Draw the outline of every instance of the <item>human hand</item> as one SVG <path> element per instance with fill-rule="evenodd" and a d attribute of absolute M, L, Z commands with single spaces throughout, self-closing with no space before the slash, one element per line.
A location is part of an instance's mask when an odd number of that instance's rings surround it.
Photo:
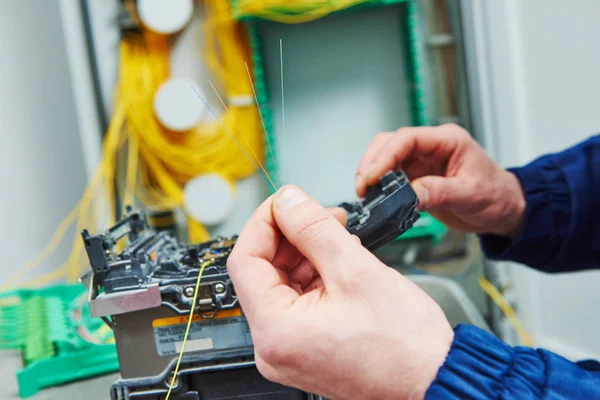
<path fill-rule="evenodd" d="M 520 231 L 525 209 L 525 200 L 522 188 L 516 176 L 497 165 L 485 152 L 481 146 L 462 128 L 456 125 L 449 124 L 435 127 L 403 128 L 394 133 L 382 133 L 376 136 L 364 154 L 356 174 L 356 191 L 359 196 L 363 196 L 367 186 L 375 184 L 382 175 L 389 170 L 402 168 L 410 179 L 420 201 L 419 209 L 430 213 L 450 227 L 463 232 L 486 233 L 512 238 Z"/>
<path fill-rule="evenodd" d="M 267 379 L 332 399 L 385 399 L 422 398 L 444 361 L 453 340 L 453 331 L 440 307 L 416 285 L 396 271 L 386 266 L 360 244 L 331 213 L 295 186 L 286 186 L 264 202 L 253 215 L 240 235 L 228 260 L 228 269 L 241 305 L 248 320 L 255 348 L 255 358 L 258 369 Z"/>

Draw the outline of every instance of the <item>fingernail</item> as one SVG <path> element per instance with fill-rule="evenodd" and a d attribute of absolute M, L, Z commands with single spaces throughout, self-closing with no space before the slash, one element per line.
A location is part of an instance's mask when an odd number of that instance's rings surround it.
<path fill-rule="evenodd" d="M 430 196 L 429 195 L 429 190 L 425 187 L 419 184 L 420 183 L 415 183 L 414 185 L 413 183 L 413 188 L 419 199 L 420 206 L 422 207 L 426 206 L 429 201 Z"/>
<path fill-rule="evenodd" d="M 287 186 L 281 190 L 275 199 L 275 204 L 280 210 L 286 211 L 292 208 L 297 205 L 309 200 L 308 195 L 304 191 L 299 188 L 295 186 Z"/>

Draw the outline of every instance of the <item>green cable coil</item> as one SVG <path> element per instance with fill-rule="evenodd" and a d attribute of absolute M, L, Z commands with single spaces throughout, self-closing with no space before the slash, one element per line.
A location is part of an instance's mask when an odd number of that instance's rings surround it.
<path fill-rule="evenodd" d="M 419 35 L 419 21 L 416 0 L 364 0 L 363 2 L 343 10 L 338 11 L 335 13 L 350 12 L 368 8 L 404 4 L 405 10 L 401 23 L 406 37 L 405 49 L 405 55 L 408 67 L 406 79 L 410 88 L 408 95 L 411 108 L 413 126 L 424 126 L 429 124 L 426 114 L 427 107 L 424 84 L 422 62 L 419 45 L 421 39 Z M 276 137 L 271 111 L 268 104 L 269 98 L 265 74 L 264 63 L 257 25 L 262 20 L 270 20 L 270 16 L 274 13 L 285 13 L 285 9 L 268 10 L 253 14 L 245 14 L 240 11 L 239 0 L 232 0 L 233 15 L 236 19 L 247 23 L 257 98 L 260 109 L 264 119 L 266 131 L 265 138 L 265 149 L 270 142 L 273 154 L 269 151 L 265 151 L 266 164 L 265 168 L 270 176 L 278 176 L 279 164 L 276 149 Z M 404 240 L 430 238 L 435 244 L 442 240 L 447 231 L 447 227 L 428 213 L 422 213 L 421 217 L 414 226 L 396 240 Z M 297 16 L 302 14 L 295 12 L 288 15 Z"/>
<path fill-rule="evenodd" d="M 16 373 L 20 398 L 32 397 L 42 389 L 109 373 L 119 371 L 116 347 L 112 341 L 112 331 L 100 320 L 91 316 L 87 302 L 87 290 L 81 285 L 56 285 L 38 289 L 21 289 L 0 293 L 0 349 L 16 349 L 22 353 L 23 367 Z"/>

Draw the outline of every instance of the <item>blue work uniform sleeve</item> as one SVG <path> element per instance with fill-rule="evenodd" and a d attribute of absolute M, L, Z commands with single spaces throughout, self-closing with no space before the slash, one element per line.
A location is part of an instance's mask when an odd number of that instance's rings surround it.
<path fill-rule="evenodd" d="M 521 400 L 536 399 L 600 399 L 600 373 L 586 370 L 571 362 L 549 351 L 524 347 L 511 347 L 484 330 L 468 325 L 458 325 L 455 329 L 455 338 L 445 361 L 425 396 L 426 399 L 517 399 Z"/>
<path fill-rule="evenodd" d="M 497 260 L 508 260 L 521 263 L 546 272 L 566 272 L 600 267 L 600 184 L 600 134 L 576 145 L 562 152 L 544 156 L 523 167 L 509 169 L 518 179 L 522 185 L 527 203 L 522 230 L 518 236 L 512 240 L 492 235 L 480 235 L 483 250 L 487 257 Z"/>

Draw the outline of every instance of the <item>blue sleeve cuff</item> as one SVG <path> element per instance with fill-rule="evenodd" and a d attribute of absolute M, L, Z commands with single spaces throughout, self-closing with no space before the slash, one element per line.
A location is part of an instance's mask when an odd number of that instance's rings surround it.
<path fill-rule="evenodd" d="M 459 325 L 455 330 L 455 338 L 445 362 L 438 372 L 435 380 L 426 393 L 426 399 L 488 399 L 501 398 L 508 399 L 517 398 L 521 399 L 542 398 L 546 385 L 546 365 L 541 354 L 533 349 L 522 347 L 513 348 L 504 343 L 491 334 L 478 328 L 467 325 Z"/>
<path fill-rule="evenodd" d="M 473 326 L 460 325 L 455 328 L 455 337 L 447 357 L 426 394 L 425 399 L 551 399 L 574 398 L 600 399 L 600 373 L 586 370 L 556 354 L 542 349 L 537 350 L 525 347 L 511 347 L 489 333 Z"/>
<path fill-rule="evenodd" d="M 509 169 L 518 179 L 522 186 L 526 201 L 526 207 L 523 226 L 522 230 L 516 238 L 510 239 L 488 234 L 480 235 L 483 250 L 487 257 L 496 260 L 508 260 L 518 262 L 548 272 L 555 272 L 560 266 L 556 263 L 567 239 L 571 218 L 571 193 L 566 179 L 562 171 L 553 161 L 550 157 L 543 157 L 528 165 L 520 168 Z"/>

